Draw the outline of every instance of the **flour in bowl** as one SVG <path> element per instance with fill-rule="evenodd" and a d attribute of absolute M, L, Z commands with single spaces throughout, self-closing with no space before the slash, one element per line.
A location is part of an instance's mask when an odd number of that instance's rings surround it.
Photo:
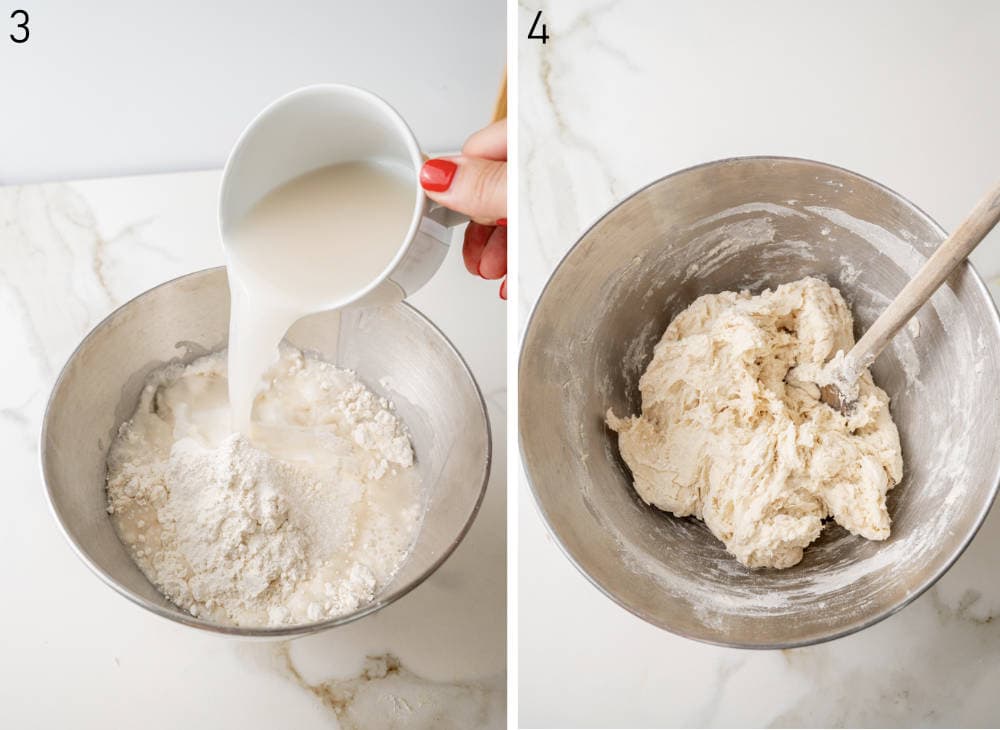
<path fill-rule="evenodd" d="M 849 415 L 843 415 L 819 401 L 818 381 L 825 363 L 841 351 L 849 351 L 854 342 L 851 313 L 839 292 L 816 278 L 806 278 L 757 295 L 731 292 L 701 296 L 670 323 L 639 383 L 642 399 L 642 415 L 619 419 L 609 410 L 606 421 L 618 434 L 620 452 L 632 471 L 636 492 L 647 503 L 680 516 L 694 515 L 702 520 L 740 562 L 750 567 L 786 568 L 800 562 L 805 547 L 819 537 L 825 519 L 830 516 L 852 533 L 874 540 L 885 540 L 891 530 L 885 494 L 902 479 L 902 459 L 898 433 L 890 415 L 888 395 L 874 384 L 867 369 L 859 379 L 859 400 Z"/>
<path fill-rule="evenodd" d="M 390 403 L 374 394 L 352 373 L 284 346 L 255 402 L 252 439 L 231 432 L 224 353 L 216 353 L 187 364 L 169 365 L 151 374 L 132 418 L 122 425 L 109 453 L 107 485 L 108 508 L 118 533 L 138 566 L 166 597 L 195 616 L 239 627 L 295 625 L 342 615 L 369 603 L 400 569 L 418 529 L 423 505 L 409 436 Z"/>

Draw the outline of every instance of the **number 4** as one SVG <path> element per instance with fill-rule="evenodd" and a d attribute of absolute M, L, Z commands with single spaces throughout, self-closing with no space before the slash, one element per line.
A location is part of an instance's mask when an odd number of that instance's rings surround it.
<path fill-rule="evenodd" d="M 539 10 L 536 15 L 529 31 L 528 38 L 541 40 L 545 45 L 549 37 L 546 30 L 546 24 L 542 23 L 541 28 L 541 35 L 535 35 L 543 11 Z"/>

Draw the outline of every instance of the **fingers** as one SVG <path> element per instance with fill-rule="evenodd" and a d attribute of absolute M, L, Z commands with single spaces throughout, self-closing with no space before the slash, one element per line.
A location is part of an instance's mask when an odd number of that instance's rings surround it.
<path fill-rule="evenodd" d="M 468 225 L 464 235 L 463 258 L 466 269 L 473 275 L 479 275 L 479 264 L 491 233 L 493 232 L 494 227 L 473 222 Z"/>
<path fill-rule="evenodd" d="M 466 230 L 463 248 L 463 257 L 466 268 L 469 272 L 490 280 L 499 279 L 505 276 L 507 268 L 507 232 L 505 227 L 499 226 L 488 226 L 476 223 L 470 223 Z"/>
<path fill-rule="evenodd" d="M 420 182 L 429 197 L 440 204 L 469 216 L 473 220 L 466 228 L 463 249 L 464 266 L 471 273 L 490 280 L 502 279 L 499 294 L 502 299 L 506 300 L 507 244 L 506 213 L 506 185 L 507 129 L 506 120 L 501 120 L 470 136 L 464 145 L 460 157 L 429 159 L 420 170 Z"/>
<path fill-rule="evenodd" d="M 507 273 L 507 228 L 498 226 L 491 233 L 482 254 L 479 265 L 479 275 L 486 279 L 493 280 L 502 278 Z"/>
<path fill-rule="evenodd" d="M 475 221 L 486 224 L 494 224 L 498 219 L 506 217 L 506 163 L 498 161 L 462 155 L 454 158 L 439 158 L 428 160 L 420 170 L 420 183 L 431 199 L 451 209 L 467 215 Z"/>
<path fill-rule="evenodd" d="M 507 161 L 507 119 L 502 119 L 471 135 L 463 145 L 462 154 L 471 157 L 477 157 L 499 161 Z"/>

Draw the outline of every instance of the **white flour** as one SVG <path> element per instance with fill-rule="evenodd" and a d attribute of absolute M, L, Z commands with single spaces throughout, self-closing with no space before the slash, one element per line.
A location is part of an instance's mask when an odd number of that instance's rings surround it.
<path fill-rule="evenodd" d="M 310 622 L 347 613 L 372 600 L 402 565 L 419 524 L 422 502 L 408 435 L 388 402 L 372 393 L 351 373 L 284 347 L 255 403 L 252 440 L 230 432 L 225 353 L 217 353 L 184 365 L 171 365 L 152 374 L 132 419 L 122 426 L 108 456 L 108 510 L 121 537 L 142 571 L 170 600 L 196 616 L 239 626 L 272 626 Z"/>

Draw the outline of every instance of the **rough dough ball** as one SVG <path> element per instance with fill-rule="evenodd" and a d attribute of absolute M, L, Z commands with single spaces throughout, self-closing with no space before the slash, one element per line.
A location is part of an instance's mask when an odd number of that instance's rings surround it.
<path fill-rule="evenodd" d="M 839 351 L 848 351 L 853 344 L 852 316 L 838 290 L 815 278 L 806 278 L 759 294 L 727 292 L 700 297 L 671 322 L 655 349 L 653 358 L 641 379 L 642 415 L 618 419 L 609 409 L 606 423 L 618 433 L 621 454 L 632 471 L 636 491 L 646 503 L 679 516 L 700 517 L 741 563 L 752 568 L 786 568 L 801 561 L 804 547 L 817 539 L 828 516 L 853 533 L 877 541 L 889 537 L 890 520 L 885 503 L 886 494 L 903 476 L 899 435 L 890 415 L 888 395 L 874 384 L 868 371 L 861 376 L 859 403 L 847 417 L 822 404 L 815 383 L 824 364 Z"/>

